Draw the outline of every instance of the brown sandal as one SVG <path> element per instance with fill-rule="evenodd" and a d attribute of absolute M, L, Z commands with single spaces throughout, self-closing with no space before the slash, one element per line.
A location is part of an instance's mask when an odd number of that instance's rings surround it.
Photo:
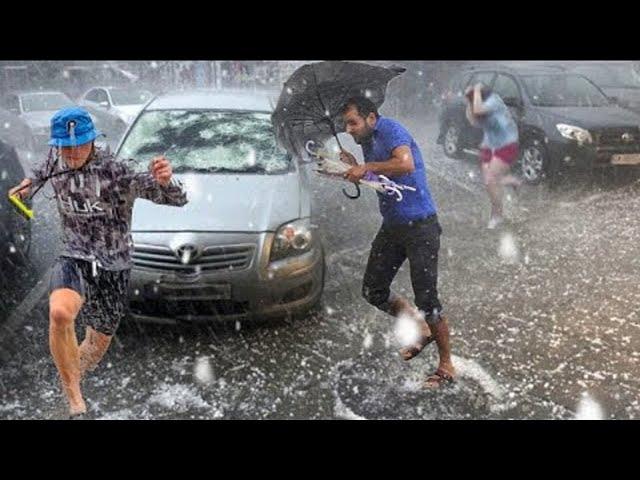
<path fill-rule="evenodd" d="M 435 335 L 429 335 L 427 336 L 421 336 L 416 344 L 410 346 L 405 348 L 401 349 L 401 355 L 403 355 L 404 360 L 408 361 L 412 359 L 420 353 L 424 348 L 435 340 Z M 405 357 L 403 354 L 403 351 L 411 355 L 409 357 Z"/>
<path fill-rule="evenodd" d="M 425 381 L 423 385 L 426 388 L 438 388 L 444 384 L 451 384 L 455 382 L 454 377 L 447 372 L 441 369 L 437 369 L 435 373 L 429 376 Z"/>

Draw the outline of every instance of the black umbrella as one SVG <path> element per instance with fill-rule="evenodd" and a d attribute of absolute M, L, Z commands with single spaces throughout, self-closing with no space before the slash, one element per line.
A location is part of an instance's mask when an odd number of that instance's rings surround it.
<path fill-rule="evenodd" d="M 356 62 L 334 61 L 326 61 L 304 65 L 296 70 L 285 83 L 272 116 L 276 137 L 280 144 L 296 156 L 301 156 L 302 149 L 308 140 L 322 142 L 331 136 L 335 137 L 339 147 L 343 149 L 337 135 L 338 129 L 336 122 L 341 108 L 350 97 L 363 96 L 368 98 L 379 108 L 384 101 L 386 89 L 390 80 L 404 72 L 406 68 L 395 66 L 385 67 Z M 357 198 L 360 192 L 357 183 L 358 193 L 354 196 L 344 193 L 351 198 Z"/>

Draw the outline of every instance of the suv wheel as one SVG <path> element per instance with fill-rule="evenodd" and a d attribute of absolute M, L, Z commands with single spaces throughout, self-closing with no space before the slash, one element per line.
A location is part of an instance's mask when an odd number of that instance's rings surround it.
<path fill-rule="evenodd" d="M 523 144 L 520 159 L 520 169 L 524 181 L 530 184 L 538 184 L 542 182 L 549 173 L 549 156 L 542 142 L 538 140 L 528 140 Z"/>
<path fill-rule="evenodd" d="M 452 123 L 447 125 L 444 137 L 443 144 L 443 149 L 446 156 L 450 158 L 460 158 L 460 129 Z"/>

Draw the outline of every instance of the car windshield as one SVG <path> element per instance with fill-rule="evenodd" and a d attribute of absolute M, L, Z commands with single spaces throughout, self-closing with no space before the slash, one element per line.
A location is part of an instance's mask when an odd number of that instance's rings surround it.
<path fill-rule="evenodd" d="M 66 107 L 72 106 L 73 102 L 62 93 L 38 93 L 36 94 L 22 95 L 22 104 L 24 112 L 43 111 L 54 111 Z"/>
<path fill-rule="evenodd" d="M 551 74 L 543 74 L 539 75 L 531 75 L 521 76 L 528 95 L 533 105 L 545 107 L 598 107 L 607 105 L 610 103 L 608 99 L 597 87 L 584 77 L 577 75 Z"/>
<path fill-rule="evenodd" d="M 151 92 L 144 90 L 136 90 L 115 88 L 110 90 L 111 97 L 114 105 L 138 105 L 146 103 L 152 96 Z"/>
<path fill-rule="evenodd" d="M 621 88 L 640 88 L 640 77 L 631 64 L 595 64 L 575 67 L 575 71 L 585 76 L 590 79 L 598 85 L 602 87 Z"/>
<path fill-rule="evenodd" d="M 164 154 L 171 160 L 174 172 L 178 173 L 191 172 L 216 173 L 256 173 L 273 174 L 291 171 L 293 165 L 287 153 L 277 146 L 269 114 L 252 112 L 168 110 L 164 111 L 146 111 L 137 120 L 122 147 L 118 157 L 125 159 L 135 159 L 136 170 L 143 171 L 147 169 L 149 160 L 154 156 Z"/>

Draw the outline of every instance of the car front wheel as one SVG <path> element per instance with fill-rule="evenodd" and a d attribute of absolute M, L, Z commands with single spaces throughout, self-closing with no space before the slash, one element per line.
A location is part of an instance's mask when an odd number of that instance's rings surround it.
<path fill-rule="evenodd" d="M 539 140 L 528 140 L 523 144 L 520 157 L 520 168 L 523 180 L 530 184 L 539 184 L 547 177 L 549 164 L 549 157 L 545 147 Z"/>
<path fill-rule="evenodd" d="M 461 153 L 460 152 L 460 138 L 461 134 L 460 130 L 457 126 L 451 123 L 447 126 L 444 137 L 443 146 L 445 155 L 450 158 L 460 158 Z"/>

